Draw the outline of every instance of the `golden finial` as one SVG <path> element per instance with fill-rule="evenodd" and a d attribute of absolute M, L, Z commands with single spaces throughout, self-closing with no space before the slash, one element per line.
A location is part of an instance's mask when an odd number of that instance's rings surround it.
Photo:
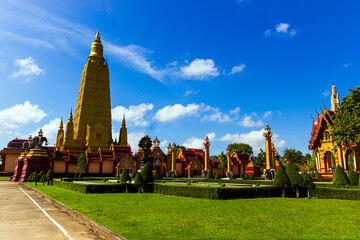
<path fill-rule="evenodd" d="M 100 36 L 99 31 L 98 29 L 95 37 L 95 41 L 99 41 L 100 43 Z"/>
<path fill-rule="evenodd" d="M 69 115 L 68 121 L 72 122 L 73 120 L 72 111 L 72 107 Z"/>

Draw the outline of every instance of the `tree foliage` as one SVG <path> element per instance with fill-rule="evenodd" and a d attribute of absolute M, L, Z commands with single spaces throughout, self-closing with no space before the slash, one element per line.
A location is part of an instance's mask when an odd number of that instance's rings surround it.
<path fill-rule="evenodd" d="M 152 171 L 152 165 L 151 167 L 150 163 L 146 163 L 143 168 L 142 167 L 141 173 L 143 180 L 144 184 L 150 184 L 154 182 L 154 179 Z"/>
<path fill-rule="evenodd" d="M 121 174 L 120 181 L 121 183 L 125 183 L 126 184 L 131 182 L 131 176 L 130 178 L 129 173 L 127 169 L 123 169 Z"/>
<path fill-rule="evenodd" d="M 358 184 L 359 178 L 359 174 L 357 173 L 353 170 L 351 170 L 348 177 L 350 182 L 350 185 L 353 186 L 357 186 Z"/>
<path fill-rule="evenodd" d="M 47 183 L 47 179 L 45 174 L 43 174 L 39 182 L 43 184 L 44 186 L 46 181 Z"/>
<path fill-rule="evenodd" d="M 360 128 L 360 87 L 358 86 L 354 89 L 349 89 L 350 93 L 345 97 L 343 98 L 340 109 L 339 107 L 336 112 L 337 114 L 335 118 L 332 133 L 333 140 L 337 146 L 345 145 L 349 143 L 356 143 L 359 147 L 360 140 L 360 136 L 359 132 Z"/>
<path fill-rule="evenodd" d="M 261 168 L 265 168 L 266 164 L 266 153 L 267 152 L 263 151 L 264 150 L 260 148 L 260 151 L 257 156 L 255 162 L 257 165 L 258 166 Z"/>
<path fill-rule="evenodd" d="M 288 164 L 286 167 L 286 171 L 285 171 L 288 176 L 290 180 L 291 185 L 296 191 L 296 196 L 299 197 L 300 187 L 304 187 L 304 180 L 298 172 L 296 168 L 293 164 Z"/>
<path fill-rule="evenodd" d="M 77 162 L 76 170 L 79 172 L 85 172 L 86 170 L 86 158 L 84 154 L 82 153 L 78 159 Z"/>
<path fill-rule="evenodd" d="M 213 177 L 211 170 L 210 170 L 207 172 L 206 179 L 212 179 Z"/>
<path fill-rule="evenodd" d="M 285 167 L 284 169 L 283 165 L 280 165 L 276 172 L 274 180 L 274 185 L 278 187 L 281 187 L 283 191 L 282 192 L 282 197 L 285 197 L 285 191 L 286 187 L 290 187 L 291 183 L 290 184 L 290 180 L 285 171 Z"/>
<path fill-rule="evenodd" d="M 297 150 L 296 150 L 293 148 L 290 149 L 286 148 L 282 157 L 283 161 L 285 161 L 285 163 L 294 164 L 301 164 L 305 163 L 306 160 L 301 151 Z"/>
<path fill-rule="evenodd" d="M 307 190 L 308 199 L 309 197 L 310 199 L 310 193 L 312 189 L 313 191 L 316 187 L 316 186 L 313 181 L 313 179 L 310 174 L 305 173 L 303 174 L 302 175 L 304 181 L 304 185 Z"/>
<path fill-rule="evenodd" d="M 52 186 L 53 182 L 53 177 L 54 179 L 53 174 L 51 169 L 49 169 L 46 175 L 47 181 L 47 185 L 51 184 Z"/>
<path fill-rule="evenodd" d="M 140 193 L 143 186 L 143 182 L 144 184 L 143 178 L 141 172 L 138 172 L 135 176 L 134 182 L 135 186 L 137 186 L 139 190 Z"/>
<path fill-rule="evenodd" d="M 338 164 L 333 175 L 333 179 L 332 181 L 334 185 L 345 185 L 350 183 L 349 179 L 347 175 L 344 171 L 343 168 L 339 165 Z"/>
<path fill-rule="evenodd" d="M 231 154 L 233 152 L 240 153 L 244 153 L 250 156 L 253 152 L 253 148 L 248 144 L 244 143 L 233 143 L 228 145 L 228 148 Z"/>

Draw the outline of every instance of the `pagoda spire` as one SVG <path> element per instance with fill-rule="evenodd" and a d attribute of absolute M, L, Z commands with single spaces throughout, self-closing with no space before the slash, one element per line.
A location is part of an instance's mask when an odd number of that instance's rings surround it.
<path fill-rule="evenodd" d="M 69 115 L 68 120 L 68 121 L 73 122 L 72 107 Z"/>
<path fill-rule="evenodd" d="M 101 43 L 100 37 L 99 30 L 98 30 L 95 36 L 94 42 L 93 42 L 91 46 L 91 50 L 90 54 L 88 58 L 89 61 L 92 61 L 97 62 L 102 64 L 106 61 L 105 60 L 103 57 L 103 46 Z"/>
<path fill-rule="evenodd" d="M 125 113 L 123 116 L 122 126 L 120 130 L 119 141 L 119 145 L 122 146 L 126 146 L 128 145 L 127 138 L 127 131 L 125 119 Z"/>
<path fill-rule="evenodd" d="M 57 134 L 55 146 L 56 150 L 61 150 L 62 146 L 63 146 L 64 138 L 63 121 L 62 117 L 59 125 L 59 128 Z"/>
<path fill-rule="evenodd" d="M 65 148 L 67 148 L 72 147 L 72 146 L 74 142 L 74 124 L 73 122 L 72 107 L 68 118 L 68 123 L 67 121 L 66 127 L 64 139 L 64 143 L 63 144 Z"/>
<path fill-rule="evenodd" d="M 331 104 L 331 111 L 335 111 L 340 107 L 340 103 L 339 96 L 337 92 L 335 84 L 333 83 L 332 87 Z"/>

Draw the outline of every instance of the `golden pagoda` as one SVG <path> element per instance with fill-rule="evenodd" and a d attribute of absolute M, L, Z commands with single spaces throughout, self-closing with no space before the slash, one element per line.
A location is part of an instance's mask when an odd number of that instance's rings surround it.
<path fill-rule="evenodd" d="M 94 41 L 91 46 L 91 51 L 83 70 L 80 85 L 75 113 L 74 120 L 72 118 L 72 114 L 71 112 L 66 127 L 64 140 L 63 144 L 57 142 L 62 140 L 61 136 L 58 137 L 55 145 L 58 150 L 66 150 L 83 151 L 87 150 L 91 151 L 95 151 L 99 148 L 109 148 L 112 142 L 111 121 L 110 83 L 109 80 L 109 69 L 106 61 L 103 56 L 103 46 L 101 43 L 99 31 L 97 31 Z M 63 126 L 61 122 L 59 129 Z"/>

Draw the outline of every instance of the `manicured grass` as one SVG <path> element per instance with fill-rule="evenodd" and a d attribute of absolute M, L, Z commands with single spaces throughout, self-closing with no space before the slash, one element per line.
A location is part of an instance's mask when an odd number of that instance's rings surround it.
<path fill-rule="evenodd" d="M 9 181 L 9 176 L 0 176 L 0 181 Z"/>
<path fill-rule="evenodd" d="M 101 224 L 113 231 L 129 239 L 274 239 L 356 239 L 360 230 L 360 201 L 326 199 L 266 198 L 230 200 L 212 200 L 189 198 L 155 194 L 82 194 L 55 187 L 38 185 L 37 189 Z M 34 188 L 33 183 L 28 184 Z"/>

